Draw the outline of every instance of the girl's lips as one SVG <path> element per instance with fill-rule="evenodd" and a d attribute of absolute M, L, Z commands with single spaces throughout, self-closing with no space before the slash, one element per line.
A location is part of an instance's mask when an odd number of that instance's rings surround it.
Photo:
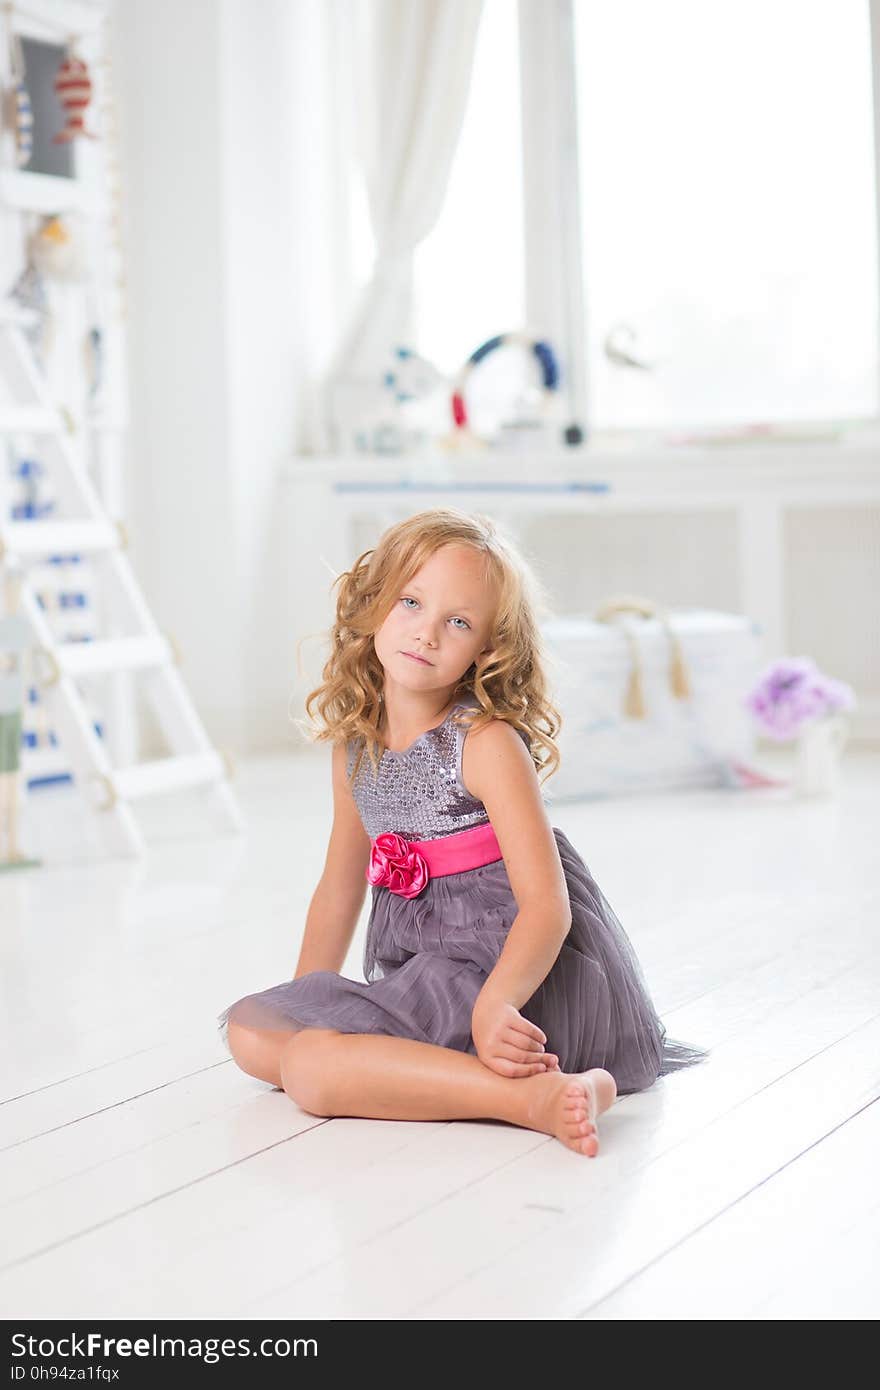
<path fill-rule="evenodd" d="M 412 653 L 406 652 L 401 653 L 407 656 L 407 657 L 422 664 L 430 665 L 431 663 L 424 659 Z"/>

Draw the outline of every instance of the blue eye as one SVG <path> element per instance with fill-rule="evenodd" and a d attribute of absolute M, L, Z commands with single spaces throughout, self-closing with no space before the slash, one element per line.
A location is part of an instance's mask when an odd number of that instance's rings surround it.
<path fill-rule="evenodd" d="M 460 626 L 457 630 L 470 630 L 470 625 L 466 620 L 457 617 L 452 620 L 457 624 L 460 623 L 464 625 L 462 629 Z M 400 601 L 405 605 L 412 603 L 417 605 L 419 602 L 410 596 L 402 596 Z M 407 611 L 414 611 L 408 608 Z"/>

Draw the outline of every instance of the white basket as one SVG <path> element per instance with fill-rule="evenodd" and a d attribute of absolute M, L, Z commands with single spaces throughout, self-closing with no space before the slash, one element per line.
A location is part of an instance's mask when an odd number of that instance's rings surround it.
<path fill-rule="evenodd" d="M 670 676 L 672 649 L 668 628 L 660 618 L 625 615 L 610 623 L 579 616 L 557 618 L 543 626 L 554 700 L 564 722 L 558 739 L 561 768 L 542 785 L 547 803 L 641 792 L 729 784 L 731 763 L 748 763 L 754 755 L 756 730 L 743 701 L 761 670 L 760 627 L 744 615 L 704 610 L 668 612 L 665 619 L 678 642 L 692 693 L 685 700 L 674 695 Z M 624 712 L 633 669 L 633 641 L 640 658 L 645 718 L 634 718 Z"/>

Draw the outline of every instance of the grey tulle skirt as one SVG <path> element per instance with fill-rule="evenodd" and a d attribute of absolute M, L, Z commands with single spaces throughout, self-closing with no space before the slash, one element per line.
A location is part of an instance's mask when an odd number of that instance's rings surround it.
<path fill-rule="evenodd" d="M 472 1009 L 484 982 L 497 961 L 518 911 L 503 861 L 431 879 L 419 897 L 410 900 L 375 885 L 364 955 L 365 984 L 329 971 L 316 971 L 240 999 L 223 1012 L 218 1021 L 224 1041 L 229 1020 L 247 1027 L 291 1032 L 310 1027 L 405 1037 L 475 1054 L 470 1025 Z M 550 973 L 520 1011 L 547 1035 L 546 1051 L 557 1054 L 561 1071 L 575 1072 L 601 1066 L 613 1074 L 620 1095 L 646 1089 L 661 1075 L 703 1060 L 708 1051 L 670 1038 L 654 1009 L 637 957 L 622 926 L 583 861 L 561 829 L 553 828 L 565 874 L 572 913 L 571 928 Z"/>

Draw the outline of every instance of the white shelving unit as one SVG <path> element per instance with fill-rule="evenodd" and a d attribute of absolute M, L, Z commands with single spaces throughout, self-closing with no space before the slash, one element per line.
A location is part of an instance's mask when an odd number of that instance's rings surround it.
<path fill-rule="evenodd" d="M 94 85 L 85 123 L 99 138 L 73 141 L 72 177 L 17 169 L 12 133 L 5 131 L 0 147 L 0 435 L 12 443 L 14 456 L 38 460 L 55 492 L 52 514 L 15 519 L 8 494 L 7 458 L 0 479 L 0 568 L 6 561 L 24 569 L 21 609 L 30 624 L 43 668 L 36 687 L 57 744 L 23 752 L 24 777 L 48 779 L 66 771 L 99 819 L 112 852 L 138 855 L 146 845 L 132 805 L 144 798 L 195 788 L 211 793 L 226 825 L 241 830 L 241 814 L 229 784 L 230 763 L 211 743 L 177 669 L 176 646 L 156 625 L 126 554 L 124 463 L 128 412 L 125 357 L 125 300 L 114 169 L 114 123 L 104 0 L 29 0 L 13 9 L 17 34 L 65 49 L 73 35 Z M 82 271 L 77 278 L 43 277 L 54 334 L 41 362 L 27 336 L 40 315 L 13 303 L 8 294 L 26 264 L 27 236 L 46 214 L 65 214 L 80 239 Z M 37 583 L 38 568 L 71 557 L 94 575 L 94 631 L 69 633 L 54 627 Z M 138 676 L 168 750 L 167 756 L 141 761 L 135 686 Z M 83 355 L 96 327 L 101 337 L 97 381 L 91 380 Z M 9 43 L 0 46 L 0 83 L 9 83 Z M 96 724 L 91 698 L 103 717 Z"/>
<path fill-rule="evenodd" d="M 12 5 L 13 25 L 18 36 L 62 47 L 75 34 L 78 51 L 88 64 L 94 92 L 86 114 L 86 127 L 97 129 L 100 139 L 72 142 L 73 177 L 69 178 L 17 168 L 12 131 L 5 127 L 0 134 L 0 294 L 7 294 L 25 263 L 24 237 L 41 215 L 60 214 L 73 217 L 82 237 L 88 274 L 86 282 L 50 285 L 49 292 L 59 349 L 48 362 L 50 392 L 69 422 L 68 443 L 98 491 L 105 512 L 121 525 L 125 517 L 125 439 L 128 422 L 125 351 L 125 292 L 122 253 L 116 234 L 115 120 L 107 28 L 107 0 L 30 0 Z M 128 671 L 109 675 L 103 694 L 106 711 L 105 729 L 110 755 L 118 764 L 134 763 L 138 754 L 138 732 L 134 686 Z M 88 400 L 77 348 L 82 342 L 91 312 L 103 335 L 103 381 L 98 399 Z M 70 774 L 69 760 L 61 746 L 23 750 L 23 770 L 26 780 L 49 779 Z M 3 430 L 16 448 L 27 451 L 42 423 L 22 407 L 16 431 Z M 0 86 L 6 89 L 10 76 L 10 56 L 5 31 L 0 46 Z"/>

